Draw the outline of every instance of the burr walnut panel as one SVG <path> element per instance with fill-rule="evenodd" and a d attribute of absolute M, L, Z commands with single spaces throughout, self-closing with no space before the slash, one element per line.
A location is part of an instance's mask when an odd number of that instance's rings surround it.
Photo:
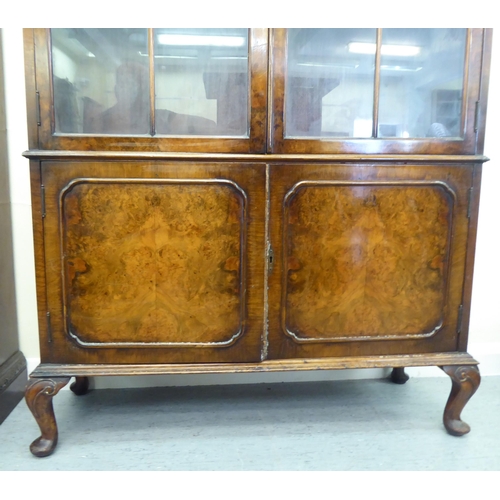
<path fill-rule="evenodd" d="M 298 342 L 420 338 L 432 336 L 441 328 L 446 294 L 454 195 L 450 188 L 443 182 L 358 182 L 314 181 L 297 183 L 285 196 L 283 246 L 284 269 L 282 323 L 287 335 Z"/>
<path fill-rule="evenodd" d="M 237 184 L 220 180 L 158 180 L 76 179 L 61 192 L 61 231 L 63 238 L 65 301 L 67 312 L 67 333 L 82 345 L 95 347 L 109 344 L 138 346 L 150 343 L 173 345 L 229 345 L 241 335 L 244 315 L 244 256 L 246 213 L 246 195 Z"/>

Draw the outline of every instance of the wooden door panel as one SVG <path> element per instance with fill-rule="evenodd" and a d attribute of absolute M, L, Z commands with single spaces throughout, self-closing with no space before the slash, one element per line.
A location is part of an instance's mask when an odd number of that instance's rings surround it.
<path fill-rule="evenodd" d="M 98 181 L 76 180 L 61 195 L 65 291 L 68 324 L 67 331 L 80 345 L 143 345 L 152 343 L 186 345 L 229 345 L 241 335 L 244 312 L 243 291 L 247 285 L 242 273 L 247 212 L 245 192 L 229 181 L 213 181 L 203 182 L 199 180 L 136 182 L 102 179 Z"/>
<path fill-rule="evenodd" d="M 303 184 L 288 192 L 285 204 L 284 239 L 287 269 L 284 281 L 282 320 L 288 334 L 299 341 L 318 340 L 330 341 L 351 340 L 365 340 L 372 337 L 399 338 L 429 336 L 441 326 L 449 262 L 449 241 L 453 208 L 453 196 L 443 185 L 428 183 L 418 184 L 406 182 L 392 184 L 370 183 L 350 183 L 346 185 L 333 182 Z"/>
<path fill-rule="evenodd" d="M 47 211 L 45 226 L 47 263 L 60 268 L 61 281 L 48 289 L 50 314 L 58 310 L 58 294 L 62 298 L 61 313 L 54 316 L 54 336 L 58 343 L 70 344 L 86 350 L 86 356 L 101 358 L 108 355 L 95 352 L 121 352 L 115 362 L 126 361 L 130 351 L 149 362 L 170 362 L 180 356 L 186 362 L 214 360 L 259 360 L 263 309 L 257 289 L 262 291 L 263 267 L 262 256 L 256 250 L 264 248 L 263 233 L 264 220 L 263 207 L 257 200 L 264 190 L 263 168 L 246 165 L 245 169 L 196 165 L 186 166 L 182 178 L 174 165 L 149 165 L 115 164 L 100 168 L 99 164 L 52 164 L 43 166 Z M 248 267 L 262 269 L 262 273 L 249 276 Z M 157 352 L 151 358 L 139 353 L 144 350 Z"/>
<path fill-rule="evenodd" d="M 448 178 L 441 178 L 438 170 L 432 167 L 403 167 L 398 177 L 394 168 L 370 166 L 372 173 L 365 166 L 339 166 L 334 167 L 278 166 L 271 172 L 271 214 L 282 212 L 283 224 L 271 223 L 271 236 L 275 249 L 276 265 L 271 277 L 270 304 L 270 352 L 298 356 L 342 355 L 352 351 L 370 354 L 372 349 L 379 353 L 405 352 L 408 347 L 425 350 L 437 345 L 449 348 L 456 343 L 456 331 L 452 328 L 460 304 L 468 218 L 465 209 L 470 171 L 461 168 L 446 171 Z"/>

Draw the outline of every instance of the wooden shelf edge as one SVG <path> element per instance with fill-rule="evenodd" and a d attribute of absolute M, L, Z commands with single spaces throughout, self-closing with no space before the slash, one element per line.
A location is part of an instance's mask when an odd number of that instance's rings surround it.
<path fill-rule="evenodd" d="M 340 163 L 347 162 L 379 162 L 383 161 L 409 163 L 434 163 L 438 162 L 453 163 L 483 163 L 489 161 L 489 158 L 483 155 L 423 155 L 373 154 L 369 155 L 363 154 L 258 154 L 204 153 L 170 152 L 146 151 L 73 151 L 51 150 L 28 150 L 23 153 L 24 157 L 34 160 L 63 159 L 90 159 L 153 160 L 157 159 L 182 161 L 235 161 L 273 163 L 278 162 L 316 162 L 320 161 Z"/>
<path fill-rule="evenodd" d="M 34 378 L 80 376 L 112 376 L 188 374 L 258 373 L 293 371 L 332 370 L 370 368 L 431 366 L 466 365 L 475 365 L 479 364 L 472 356 L 464 352 L 444 353 L 374 356 L 329 358 L 321 359 L 274 360 L 252 363 L 163 364 L 130 364 L 126 365 L 110 364 L 50 364 L 42 363 L 29 375 Z"/>

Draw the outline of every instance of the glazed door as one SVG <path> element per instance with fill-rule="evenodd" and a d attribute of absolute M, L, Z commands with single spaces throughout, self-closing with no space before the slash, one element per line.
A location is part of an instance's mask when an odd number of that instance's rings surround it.
<path fill-rule="evenodd" d="M 486 94 L 481 91 L 481 68 L 487 69 L 489 31 L 480 29 L 418 28 L 292 28 L 272 30 L 271 39 L 272 62 L 271 77 L 272 127 L 270 127 L 269 146 L 274 153 L 383 154 L 474 154 L 476 150 L 476 133 L 485 115 Z"/>
<path fill-rule="evenodd" d="M 269 292 L 269 358 L 280 358 L 398 354 L 450 351 L 458 348 L 468 225 L 468 195 L 472 180 L 472 167 L 463 166 L 377 165 L 274 165 L 270 170 L 270 239 L 274 253 Z"/>
<path fill-rule="evenodd" d="M 53 150 L 167 151 L 257 153 L 265 151 L 267 91 L 267 29 L 223 28 L 38 28 L 24 30 L 27 67 L 35 67 L 35 73 L 27 70 L 27 93 L 29 113 L 37 119 L 30 122 L 30 148 Z"/>
<path fill-rule="evenodd" d="M 148 162 L 53 162 L 43 162 L 41 176 L 45 194 L 44 238 L 47 287 L 47 328 L 42 343 L 42 362 L 51 363 L 176 363 L 258 361 L 261 357 L 261 337 L 263 329 L 264 229 L 265 168 L 256 165 L 172 164 Z"/>

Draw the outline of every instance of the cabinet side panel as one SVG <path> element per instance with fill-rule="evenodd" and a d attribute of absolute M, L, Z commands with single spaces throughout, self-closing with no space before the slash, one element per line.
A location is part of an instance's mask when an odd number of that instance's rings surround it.
<path fill-rule="evenodd" d="M 30 165 L 31 195 L 34 245 L 35 269 L 38 316 L 38 323 L 41 358 L 42 362 L 46 361 L 49 354 L 49 344 L 50 340 L 47 325 L 47 306 L 46 283 L 46 270 L 45 253 L 44 230 L 44 205 L 42 197 L 41 164 L 37 161 L 31 160 Z"/>
<path fill-rule="evenodd" d="M 25 78 L 26 86 L 26 92 L 28 136 L 28 142 L 30 149 L 37 149 L 39 145 L 38 138 L 37 96 L 36 91 L 35 50 L 34 31 L 35 30 L 26 28 L 23 30 L 24 46 Z"/>
<path fill-rule="evenodd" d="M 463 296 L 462 300 L 463 306 L 463 317 L 458 339 L 458 351 L 467 351 L 470 316 L 474 266 L 476 247 L 477 230 L 479 211 L 479 205 L 481 184 L 482 168 L 481 163 L 474 166 L 473 183 L 473 187 L 470 202 L 470 213 L 468 233 L 464 281 Z"/>

